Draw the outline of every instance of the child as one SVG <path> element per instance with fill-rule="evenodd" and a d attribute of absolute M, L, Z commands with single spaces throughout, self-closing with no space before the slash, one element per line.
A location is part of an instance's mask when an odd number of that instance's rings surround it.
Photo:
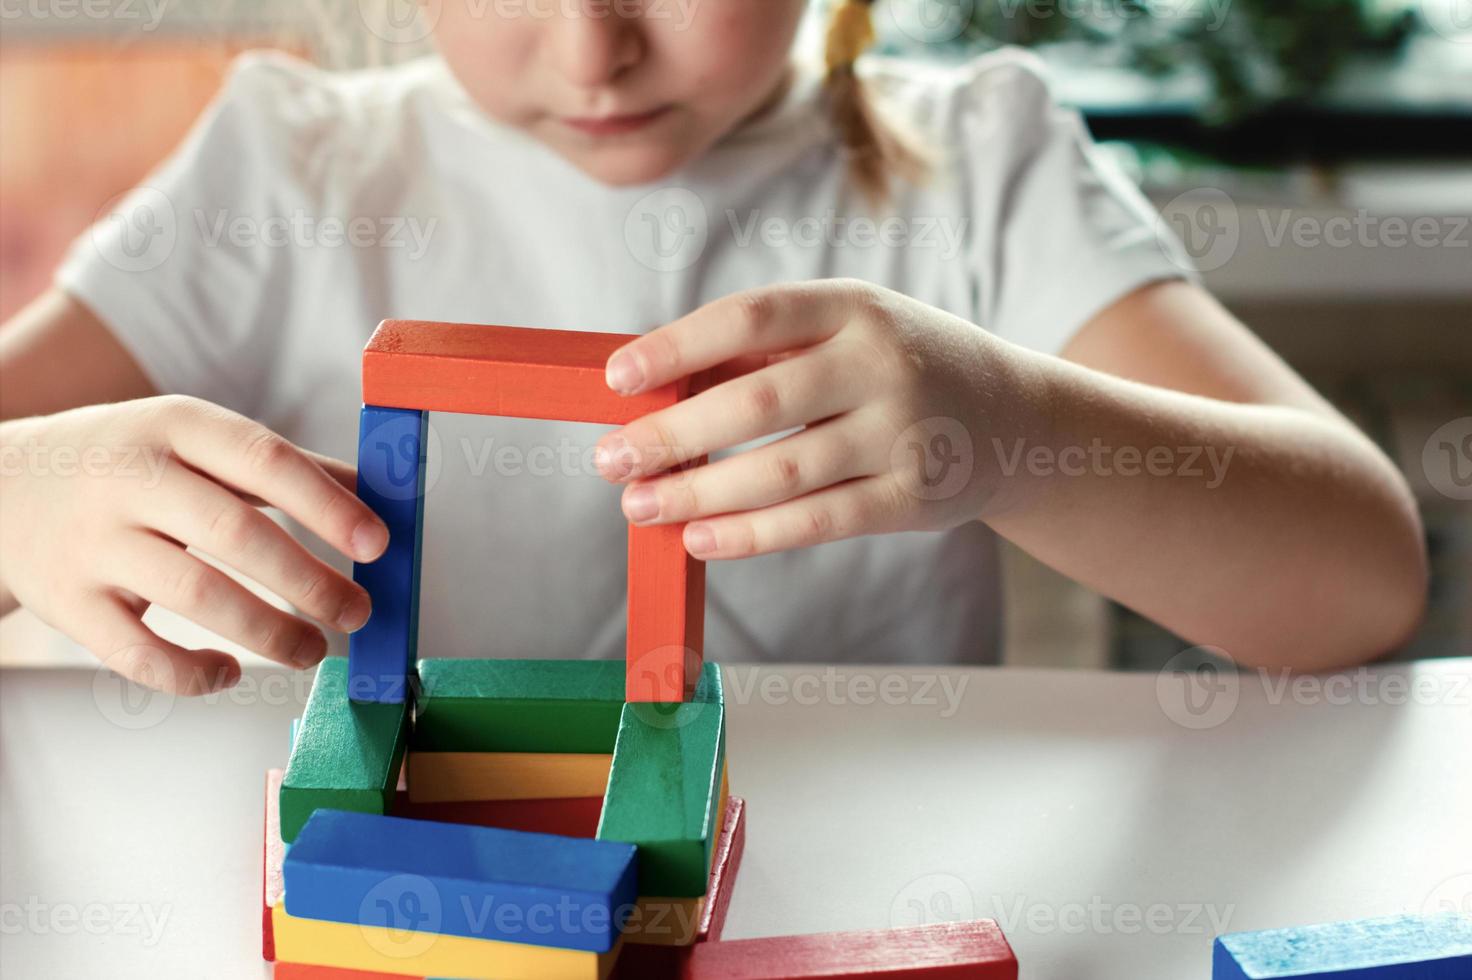
<path fill-rule="evenodd" d="M 1194 283 L 1142 198 L 1091 148 L 1077 114 L 1058 108 L 1030 58 L 1005 50 L 950 71 L 854 62 L 870 37 L 870 2 L 846 0 L 835 10 L 823 77 L 796 67 L 790 52 L 806 0 L 662 4 L 535 3 L 508 14 L 490 4 L 429 5 L 438 55 L 386 70 L 334 75 L 275 54 L 244 58 L 189 140 L 116 214 L 79 240 L 51 290 L 0 332 L 4 418 L 3 601 L 25 605 L 124 674 L 189 694 L 218 689 L 239 677 L 233 657 L 167 644 L 138 620 L 156 602 L 279 662 L 309 667 L 328 651 L 324 631 L 353 631 L 370 614 L 365 594 L 322 556 L 377 557 L 387 532 L 353 496 L 350 466 L 356 448 L 359 350 L 379 319 L 394 317 L 646 333 L 609 360 L 609 386 L 630 394 L 718 365 L 731 380 L 610 434 L 575 425 L 434 417 L 420 655 L 619 657 L 624 619 L 623 510 L 630 520 L 687 522 L 685 544 L 710 566 L 706 648 L 712 660 L 995 662 L 999 629 L 995 534 L 1190 639 L 1223 647 L 1240 663 L 1315 669 L 1365 660 L 1393 648 L 1418 622 L 1427 576 L 1417 514 L 1405 484 L 1380 452 Z M 302 613 L 280 612 L 184 549 L 190 545 L 279 593 Z M 70 471 L 48 463 L 57 448 L 98 449 L 116 464 Z M 273 504 L 296 522 L 315 555 L 252 506 Z M 660 466 L 715 452 L 694 472 L 660 476 Z M 168 462 L 156 472 L 123 466 L 129 454 Z"/>

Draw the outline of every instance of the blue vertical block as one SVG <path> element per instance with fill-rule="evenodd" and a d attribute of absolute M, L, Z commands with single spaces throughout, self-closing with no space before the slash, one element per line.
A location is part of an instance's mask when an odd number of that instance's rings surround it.
<path fill-rule="evenodd" d="M 637 899 L 637 848 L 629 844 L 324 809 L 316 810 L 284 859 L 285 909 L 293 917 L 602 953 L 613 948 Z"/>
<path fill-rule="evenodd" d="M 387 550 L 375 563 L 354 565 L 354 580 L 366 590 L 372 602 L 372 613 L 366 625 L 350 637 L 348 694 L 352 700 L 402 704 L 408 695 L 408 681 L 417 653 L 418 619 L 428 420 L 428 412 L 364 405 L 361 416 L 357 488 L 358 496 L 383 519 L 391 535 Z"/>
<path fill-rule="evenodd" d="M 1317 980 L 1465 980 L 1472 977 L 1472 917 L 1453 912 L 1430 915 L 1408 915 L 1226 935 L 1215 940 L 1212 980 L 1285 980 L 1289 978 L 1313 978 Z"/>

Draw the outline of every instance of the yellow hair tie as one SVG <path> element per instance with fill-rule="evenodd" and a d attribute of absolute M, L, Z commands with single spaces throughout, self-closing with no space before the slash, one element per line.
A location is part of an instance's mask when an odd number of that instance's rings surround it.
<path fill-rule="evenodd" d="M 827 37 L 826 62 L 830 71 L 852 66 L 860 55 L 875 39 L 870 0 L 847 0 L 837 9 Z"/>

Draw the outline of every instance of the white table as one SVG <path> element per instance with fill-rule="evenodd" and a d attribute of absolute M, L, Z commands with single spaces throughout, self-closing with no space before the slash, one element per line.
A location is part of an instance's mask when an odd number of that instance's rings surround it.
<path fill-rule="evenodd" d="M 1181 678 L 1167 675 L 1161 701 L 1156 676 L 990 669 L 950 671 L 728 667 L 729 755 L 732 789 L 749 800 L 749 838 L 728 924 L 728 937 L 878 927 L 936 917 L 992 917 L 1001 920 L 1029 980 L 1180 980 L 1208 976 L 1213 917 L 1230 931 L 1376 915 L 1472 900 L 1472 659 L 1367 672 L 1358 684 L 1292 694 L 1245 676 L 1229 716 L 1230 696 L 1199 717 L 1180 711 Z M 241 693 L 209 702 L 156 699 L 123 711 L 115 680 L 75 669 L 0 673 L 0 975 L 52 979 L 260 978 L 258 898 L 263 770 L 284 764 L 289 719 L 301 712 L 307 683 L 263 671 L 248 672 Z M 939 694 L 939 704 L 880 703 L 876 690 L 893 701 Z M 952 712 L 939 682 L 965 686 Z"/>

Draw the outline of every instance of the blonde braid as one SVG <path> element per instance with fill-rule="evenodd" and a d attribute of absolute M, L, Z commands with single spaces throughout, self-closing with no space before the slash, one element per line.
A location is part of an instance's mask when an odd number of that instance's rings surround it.
<path fill-rule="evenodd" d="M 894 174 L 911 181 L 918 181 L 928 168 L 925 159 L 880 118 L 855 70 L 856 60 L 875 40 L 872 16 L 873 0 L 842 0 L 833 15 L 826 39 L 826 81 L 831 115 L 840 140 L 849 157 L 851 177 L 872 204 L 881 205 L 888 201 L 890 177 Z"/>

